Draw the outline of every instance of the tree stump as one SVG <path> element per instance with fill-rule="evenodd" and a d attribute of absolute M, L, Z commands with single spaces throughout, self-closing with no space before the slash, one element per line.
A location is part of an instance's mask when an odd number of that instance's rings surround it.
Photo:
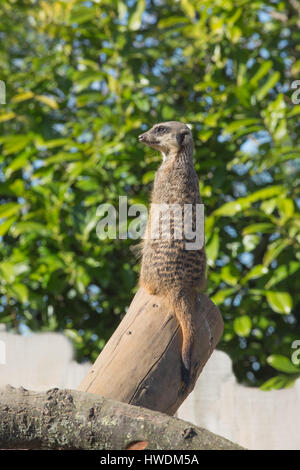
<path fill-rule="evenodd" d="M 140 406 L 173 415 L 187 396 L 193 389 L 196 381 L 223 333 L 223 321 L 219 310 L 206 295 L 200 293 L 194 316 L 196 334 L 192 354 L 192 380 L 188 389 L 183 387 L 181 375 L 181 355 L 182 333 L 176 318 L 167 306 L 163 298 L 148 294 L 144 289 L 140 288 L 133 300 L 125 316 L 77 390 L 96 394 L 122 402 Z"/>

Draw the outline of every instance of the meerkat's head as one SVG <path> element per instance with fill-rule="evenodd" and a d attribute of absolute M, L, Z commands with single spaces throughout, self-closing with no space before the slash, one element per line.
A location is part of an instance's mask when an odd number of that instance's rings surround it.
<path fill-rule="evenodd" d="M 182 151 L 189 152 L 193 152 L 193 141 L 192 134 L 188 126 L 183 123 L 175 121 L 170 121 L 168 122 L 158 123 L 149 130 L 139 136 L 139 141 L 150 147 L 160 151 L 162 153 L 164 160 L 169 156 L 180 153 Z"/>

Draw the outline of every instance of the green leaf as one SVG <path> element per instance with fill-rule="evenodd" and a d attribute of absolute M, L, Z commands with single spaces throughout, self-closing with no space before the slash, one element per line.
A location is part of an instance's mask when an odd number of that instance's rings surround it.
<path fill-rule="evenodd" d="M 260 208 L 264 213 L 268 215 L 272 214 L 277 205 L 277 198 L 272 198 L 274 199 L 265 200 L 261 203 Z"/>
<path fill-rule="evenodd" d="M 286 190 L 283 186 L 278 185 L 276 186 L 271 186 L 257 191 L 244 198 L 238 198 L 237 200 L 226 203 L 219 208 L 215 212 L 214 210 L 214 215 L 225 216 L 232 216 L 240 212 L 244 209 L 249 207 L 253 203 L 261 199 L 265 199 L 275 196 L 273 195 L 284 194 Z"/>
<path fill-rule="evenodd" d="M 267 74 L 271 68 L 273 64 L 273 62 L 269 60 L 270 61 L 263 61 L 259 68 L 253 77 L 251 78 L 250 83 L 251 85 L 256 87 L 258 84 L 259 80 Z"/>
<path fill-rule="evenodd" d="M 284 186 L 280 185 L 273 185 L 275 186 L 270 186 L 260 190 L 256 191 L 245 198 L 245 200 L 252 202 L 252 203 L 257 201 L 261 199 L 267 199 L 272 197 L 276 195 L 283 195 L 286 193 L 286 189 Z"/>
<path fill-rule="evenodd" d="M 282 239 L 280 238 L 269 245 L 265 255 L 264 254 L 263 261 L 264 266 L 268 266 L 273 260 L 277 258 L 282 251 L 291 243 L 288 239 Z"/>
<path fill-rule="evenodd" d="M 189 0 L 180 0 L 181 6 L 184 11 L 188 17 L 192 20 L 195 18 L 195 9 L 193 3 Z"/>
<path fill-rule="evenodd" d="M 234 293 L 234 289 L 232 288 L 228 288 L 226 289 L 220 289 L 216 294 L 211 297 L 212 301 L 217 305 L 219 305 L 223 303 L 225 299 L 229 297 Z"/>
<path fill-rule="evenodd" d="M 74 142 L 70 141 L 71 140 L 64 138 L 60 138 L 62 139 L 54 139 L 43 142 L 42 146 L 48 148 L 46 149 L 50 149 L 61 146 L 70 146 L 70 147 L 74 145 Z"/>
<path fill-rule="evenodd" d="M 280 79 L 280 73 L 277 71 L 273 73 L 264 84 L 264 85 L 257 90 L 256 93 L 255 93 L 258 100 L 259 101 L 261 101 L 267 94 L 271 88 L 273 88 Z"/>
<path fill-rule="evenodd" d="M 48 229 L 41 223 L 30 221 L 26 222 L 20 222 L 15 225 L 12 233 L 13 233 L 14 236 L 18 236 L 23 233 L 31 232 L 32 233 L 36 233 L 45 236 L 51 236 L 52 232 Z"/>
<path fill-rule="evenodd" d="M 14 266 L 13 264 L 7 261 L 2 261 L 0 264 L 0 272 L 1 272 L 4 279 L 8 284 L 12 283 L 14 280 L 15 279 Z"/>
<path fill-rule="evenodd" d="M 7 167 L 5 171 L 5 174 L 6 178 L 10 178 L 10 177 L 13 173 L 21 168 L 25 167 L 26 163 L 28 162 L 28 158 L 31 152 L 23 152 L 12 161 Z"/>
<path fill-rule="evenodd" d="M 233 324 L 234 330 L 237 334 L 238 335 L 242 337 L 246 337 L 250 334 L 252 327 L 252 323 L 251 318 L 247 315 L 243 315 L 234 319 L 234 323 Z"/>
<path fill-rule="evenodd" d="M 9 230 L 12 225 L 17 219 L 14 217 L 7 219 L 4 222 L 0 222 L 0 236 L 2 236 L 3 237 Z"/>
<path fill-rule="evenodd" d="M 143 176 L 142 180 L 143 184 L 148 184 L 148 183 L 153 181 L 154 180 L 155 172 L 153 171 L 149 171 L 147 172 L 143 175 Z"/>
<path fill-rule="evenodd" d="M 273 233 L 275 229 L 274 225 L 271 223 L 255 223 L 257 224 L 252 224 L 244 228 L 242 233 L 244 234 L 242 235 L 253 234 L 253 233 L 256 234 L 257 232 L 268 233 Z"/>
<path fill-rule="evenodd" d="M 85 266 L 77 265 L 76 266 L 76 286 L 78 291 L 82 294 L 84 294 L 87 286 L 88 285 L 90 281 L 90 277 L 87 271 L 84 267 Z"/>
<path fill-rule="evenodd" d="M 0 218 L 4 218 L 13 216 L 14 215 L 19 212 L 22 206 L 20 204 L 14 203 L 8 203 L 0 205 Z"/>
<path fill-rule="evenodd" d="M 230 263 L 222 268 L 221 271 L 221 277 L 223 281 L 232 286 L 233 286 L 237 285 L 241 275 L 240 271 L 237 269 L 233 263 Z"/>
<path fill-rule="evenodd" d="M 232 201 L 224 204 L 219 208 L 215 211 L 214 210 L 214 215 L 223 216 L 232 216 L 242 211 L 243 207 L 243 206 L 240 202 L 236 201 Z"/>
<path fill-rule="evenodd" d="M 268 364 L 272 367 L 281 372 L 287 373 L 290 374 L 300 374 L 300 367 L 295 366 L 288 357 L 278 354 L 272 354 L 274 355 L 270 355 L 267 359 Z"/>
<path fill-rule="evenodd" d="M 79 6 L 75 4 L 75 6 L 72 10 L 70 17 L 70 22 L 73 23 L 81 24 L 92 20 L 95 18 L 95 9 L 91 6 L 86 7 L 84 6 Z"/>
<path fill-rule="evenodd" d="M 248 280 L 255 279 L 259 278 L 268 273 L 268 271 L 269 271 L 267 267 L 263 265 L 256 265 L 251 269 L 245 277 L 241 280 L 241 284 L 246 284 Z"/>
<path fill-rule="evenodd" d="M 128 10 L 125 2 L 124 2 L 120 0 L 118 2 L 118 9 L 119 19 L 122 20 L 124 19 L 126 15 Z"/>
<path fill-rule="evenodd" d="M 5 122 L 15 118 L 16 116 L 17 115 L 13 112 L 8 113 L 0 114 L 0 123 L 3 122 Z"/>
<path fill-rule="evenodd" d="M 57 108 L 58 110 L 58 105 L 56 100 L 52 97 L 44 95 L 35 95 L 35 99 L 40 102 L 47 105 L 49 107 L 56 110 Z"/>
<path fill-rule="evenodd" d="M 219 250 L 219 236 L 218 231 L 214 231 L 214 232 L 208 243 L 206 244 L 205 251 L 206 249 L 207 262 L 209 266 L 214 266 L 214 263 L 217 258 Z"/>
<path fill-rule="evenodd" d="M 244 119 L 232 122 L 224 127 L 224 133 L 228 133 L 229 134 L 236 131 L 240 131 L 242 127 L 247 127 L 251 125 L 257 124 L 259 121 L 258 119 L 254 118 L 250 118 L 248 119 Z"/>
<path fill-rule="evenodd" d="M 292 311 L 293 303 L 292 298 L 290 294 L 286 292 L 279 292 L 267 291 L 266 293 L 266 297 L 269 304 L 273 311 L 284 314 L 288 314 Z"/>
<path fill-rule="evenodd" d="M 16 297 L 21 303 L 26 303 L 28 300 L 28 289 L 24 284 L 18 283 L 14 283 L 9 289 L 10 293 Z"/>
<path fill-rule="evenodd" d="M 279 374 L 279 375 L 268 380 L 264 383 L 261 385 L 260 389 L 263 391 L 277 390 L 279 389 L 288 388 L 292 386 L 295 382 L 295 381 L 298 377 L 297 376 L 293 377 Z"/>
<path fill-rule="evenodd" d="M 143 13 L 145 9 L 146 4 L 145 0 L 137 0 L 137 6 L 134 12 L 130 17 L 128 25 L 130 30 L 135 31 L 139 29 L 141 25 L 141 18 Z"/>
<path fill-rule="evenodd" d="M 283 280 L 288 277 L 293 275 L 300 267 L 300 263 L 296 261 L 292 261 L 286 265 L 282 265 L 277 268 L 273 273 L 272 277 L 269 280 L 266 285 L 266 288 L 269 289 Z"/>
<path fill-rule="evenodd" d="M 34 93 L 30 91 L 26 92 L 19 93 L 13 96 L 13 98 L 11 100 L 12 103 L 18 103 L 24 101 L 25 101 L 34 97 Z"/>
<path fill-rule="evenodd" d="M 11 136 L 5 137 L 3 141 L 4 145 L 4 155 L 10 155 L 10 154 L 19 152 L 25 148 L 29 144 L 31 140 L 31 136 L 29 135 L 13 135 Z"/>
<path fill-rule="evenodd" d="M 83 343 L 83 339 L 82 336 L 80 336 L 77 330 L 68 328 L 69 329 L 65 329 L 64 332 L 65 336 L 69 338 L 72 341 L 78 344 L 82 344 Z"/>
<path fill-rule="evenodd" d="M 49 165 L 55 163 L 63 163 L 75 161 L 82 159 L 82 154 L 78 152 L 79 153 L 72 153 L 72 154 L 65 152 L 60 152 L 55 155 L 46 159 L 45 161 L 45 165 Z"/>
<path fill-rule="evenodd" d="M 278 202 L 278 206 L 281 218 L 281 225 L 283 224 L 294 215 L 294 204 L 293 200 L 289 198 L 284 198 L 286 199 L 280 199 Z"/>
<path fill-rule="evenodd" d="M 189 19 L 182 16 L 178 16 L 174 15 L 175 16 L 164 17 L 166 18 L 161 18 L 158 23 L 158 28 L 161 29 L 172 27 L 175 25 L 178 25 L 184 23 L 188 23 L 189 21 Z"/>
<path fill-rule="evenodd" d="M 255 247 L 259 244 L 260 240 L 260 236 L 256 235 L 245 235 L 243 238 L 243 244 L 246 250 L 250 252 L 255 249 Z"/>

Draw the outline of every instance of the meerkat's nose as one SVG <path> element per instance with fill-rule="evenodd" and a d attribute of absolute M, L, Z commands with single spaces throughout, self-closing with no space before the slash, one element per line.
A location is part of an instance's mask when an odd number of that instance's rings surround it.
<path fill-rule="evenodd" d="M 142 134 L 138 136 L 139 141 L 143 142 L 141 141 L 143 141 L 145 137 L 145 133 Z"/>

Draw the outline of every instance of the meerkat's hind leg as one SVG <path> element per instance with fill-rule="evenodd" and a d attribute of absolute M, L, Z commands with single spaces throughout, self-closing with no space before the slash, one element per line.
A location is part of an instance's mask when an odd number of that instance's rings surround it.
<path fill-rule="evenodd" d="M 190 384 L 191 380 L 192 352 L 195 334 L 193 317 L 196 301 L 196 294 L 186 289 L 180 289 L 180 292 L 172 293 L 169 299 L 182 331 L 182 339 L 181 362 L 181 373 L 182 379 L 186 387 Z"/>
<path fill-rule="evenodd" d="M 147 293 L 151 295 L 156 295 L 158 294 L 158 290 L 156 286 L 152 284 L 145 282 L 144 282 L 141 280 L 140 279 L 139 286 L 145 290 L 146 290 Z"/>

